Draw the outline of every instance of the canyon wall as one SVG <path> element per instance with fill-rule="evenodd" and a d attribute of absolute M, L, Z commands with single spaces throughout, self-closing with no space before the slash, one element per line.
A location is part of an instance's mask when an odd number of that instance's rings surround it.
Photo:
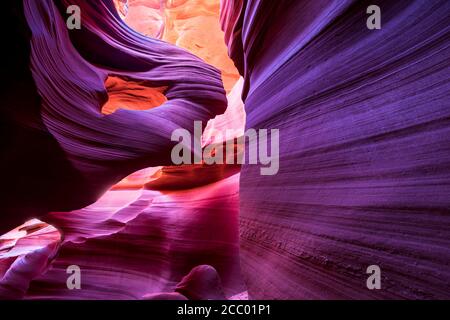
<path fill-rule="evenodd" d="M 258 166 L 243 165 L 240 183 L 240 233 L 241 263 L 251 299 L 313 299 L 450 298 L 450 276 L 450 103 L 450 58 L 449 35 L 450 2 L 446 1 L 359 1 L 223 0 L 221 20 L 230 54 L 245 80 L 243 94 L 247 116 L 247 128 L 280 128 L 280 171 L 275 176 L 261 176 Z M 375 3 L 381 8 L 382 30 L 368 30 L 366 8 Z M 377 264 L 381 269 L 381 290 L 368 290 L 366 268 Z"/>

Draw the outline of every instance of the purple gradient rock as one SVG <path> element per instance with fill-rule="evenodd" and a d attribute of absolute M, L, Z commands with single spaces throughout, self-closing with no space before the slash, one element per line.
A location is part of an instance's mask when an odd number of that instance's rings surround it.
<path fill-rule="evenodd" d="M 280 172 L 274 176 L 260 176 L 258 166 L 244 165 L 241 172 L 240 205 L 241 263 L 251 299 L 441 299 L 450 297 L 450 105 L 450 27 L 449 23 L 450 1 L 354 1 L 224 0 L 222 4 L 222 23 L 230 54 L 245 79 L 244 92 L 247 128 L 280 129 Z M 382 30 L 368 30 L 366 9 L 371 3 L 381 7 Z M 381 266 L 382 290 L 368 290 L 366 268 L 373 264 Z"/>

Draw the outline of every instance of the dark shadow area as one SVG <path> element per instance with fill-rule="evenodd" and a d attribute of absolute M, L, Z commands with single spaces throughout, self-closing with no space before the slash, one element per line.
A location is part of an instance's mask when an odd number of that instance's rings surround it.
<path fill-rule="evenodd" d="M 31 33 L 24 15 L 23 1 L 5 1 L 3 5 L 2 30 L 6 30 L 3 36 L 3 56 L 2 77 L 3 81 L 1 97 L 0 118 L 0 146 L 1 150 L 0 161 L 2 184 L 2 191 L 0 195 L 0 235 L 32 217 L 38 217 L 49 211 L 69 210 L 89 202 L 87 192 L 80 193 L 84 184 L 83 180 L 78 171 L 71 166 L 54 137 L 49 133 L 42 121 L 40 114 L 41 100 L 34 82 L 30 68 L 30 43 Z"/>

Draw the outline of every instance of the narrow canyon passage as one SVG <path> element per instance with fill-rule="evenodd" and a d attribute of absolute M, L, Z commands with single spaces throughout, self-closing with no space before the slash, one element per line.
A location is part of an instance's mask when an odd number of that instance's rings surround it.
<path fill-rule="evenodd" d="M 5 87 L 0 120 L 2 150 L 1 165 L 5 189 L 0 200 L 0 298 L 5 299 L 403 299 L 449 299 L 450 280 L 450 2 L 445 0 L 414 1 L 318 0 L 23 0 L 6 4 L 4 24 L 6 33 Z M 251 132 L 277 132 L 278 142 L 265 147 L 279 166 L 272 176 L 262 174 L 261 165 L 233 160 L 250 158 L 254 150 L 245 138 Z M 197 156 L 195 125 L 201 120 L 199 148 L 203 157 L 199 163 L 175 164 L 172 150 L 186 142 L 172 139 L 177 129 L 195 139 L 182 147 L 189 156 Z M 68 7 L 74 5 L 80 9 L 81 28 L 68 28 Z M 70 288 L 67 269 L 80 268 L 81 288 Z M 381 272 L 380 287 L 370 289 L 367 270 L 373 267 Z M 370 19 L 373 6 L 380 9 L 380 23 L 372 29 Z M 231 142 L 231 155 L 218 155 L 219 149 Z M 207 163 L 216 156 L 226 163 Z"/>

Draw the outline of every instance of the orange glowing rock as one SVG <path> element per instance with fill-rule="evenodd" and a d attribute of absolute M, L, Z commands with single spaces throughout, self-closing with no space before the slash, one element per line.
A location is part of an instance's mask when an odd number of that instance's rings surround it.
<path fill-rule="evenodd" d="M 124 80 L 117 77 L 111 76 L 107 78 L 105 84 L 109 98 L 107 102 L 102 109 L 102 114 L 110 114 L 114 112 L 119 108 L 131 110 L 147 110 L 161 105 L 167 100 L 163 93 L 168 87 L 158 87 L 154 88 L 143 85 L 142 83 L 129 80 Z"/>
<path fill-rule="evenodd" d="M 124 4 L 116 3 L 119 12 L 122 12 L 121 16 L 128 25 L 136 31 L 146 36 L 156 38 L 160 38 L 164 27 L 164 17 L 163 8 L 160 3 L 160 0 L 130 0 L 126 6 L 126 9 L 123 9 L 125 5 Z M 115 0 L 120 2 L 125 0 Z"/>
<path fill-rule="evenodd" d="M 150 168 L 142 169 L 128 176 L 112 187 L 111 190 L 135 190 L 140 189 L 147 183 L 156 178 L 160 175 L 159 170 L 160 172 L 161 167 L 152 167 Z"/>
<path fill-rule="evenodd" d="M 114 4 L 116 7 L 118 12 L 122 19 L 126 17 L 128 9 L 128 7 L 127 0 L 113 0 Z"/>
<path fill-rule="evenodd" d="M 129 0 L 124 10 L 126 0 L 115 0 L 116 5 L 125 22 L 133 29 L 147 36 L 161 39 L 186 49 L 220 70 L 226 91 L 229 93 L 239 78 L 239 74 L 232 61 L 228 56 L 223 34 L 219 21 L 219 14 L 220 0 Z"/>

